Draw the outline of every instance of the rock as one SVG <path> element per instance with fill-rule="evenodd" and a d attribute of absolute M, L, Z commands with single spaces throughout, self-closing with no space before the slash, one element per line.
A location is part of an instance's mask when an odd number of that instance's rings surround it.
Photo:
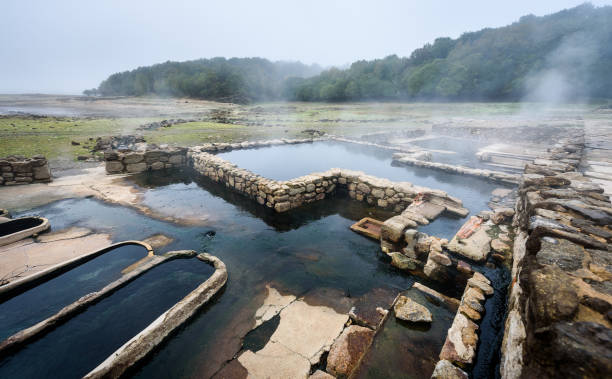
<path fill-rule="evenodd" d="M 349 315 L 355 324 L 373 329 L 377 329 L 385 319 L 389 309 L 391 308 L 397 296 L 398 291 L 390 288 L 375 288 L 356 299 L 354 304 L 349 313 Z"/>
<path fill-rule="evenodd" d="M 536 328 L 547 326 L 554 322 L 568 320 L 570 320 L 578 310 L 579 300 L 577 289 L 572 282 L 572 278 L 558 267 L 550 265 L 547 265 L 540 269 L 534 270 L 530 273 L 529 277 L 530 299 L 529 297 L 530 312 L 534 318 Z"/>
<path fill-rule="evenodd" d="M 106 161 L 106 171 L 109 173 L 120 173 L 122 172 L 124 168 L 123 164 L 119 161 Z"/>
<path fill-rule="evenodd" d="M 339 336 L 331 347 L 327 359 L 327 371 L 334 376 L 349 377 L 357 367 L 361 359 L 366 353 L 370 346 L 374 336 L 374 331 L 361 326 L 351 325 L 343 330 L 342 334 Z"/>
<path fill-rule="evenodd" d="M 463 366 L 471 364 L 475 356 L 478 339 L 476 332 L 478 325 L 471 321 L 461 313 L 457 313 L 449 330 L 444 344 L 439 357 L 442 360 L 447 360 Z"/>
<path fill-rule="evenodd" d="M 51 174 L 50 173 L 49 167 L 46 163 L 45 165 L 37 167 L 33 167 L 32 170 L 33 174 L 33 178 L 37 180 L 43 180 L 50 179 Z"/>
<path fill-rule="evenodd" d="M 291 204 L 288 200 L 287 202 L 280 202 L 275 204 L 274 207 L 275 210 L 280 213 L 280 212 L 284 212 L 289 210 L 290 208 L 291 210 Z"/>
<path fill-rule="evenodd" d="M 362 183 L 358 183 L 356 187 L 357 191 L 359 191 L 365 194 L 369 194 L 371 191 L 371 190 L 366 184 Z"/>
<path fill-rule="evenodd" d="M 403 237 L 404 231 L 407 227 L 415 227 L 417 226 L 416 222 L 400 216 L 395 216 L 386 220 L 383 224 L 381 228 L 381 238 L 394 242 L 399 242 L 402 237 Z"/>
<path fill-rule="evenodd" d="M 395 316 L 400 319 L 407 321 L 414 322 L 432 322 L 432 316 L 430 312 L 427 308 L 420 304 L 404 296 L 400 296 L 394 307 Z"/>
<path fill-rule="evenodd" d="M 496 225 L 503 223 L 506 217 L 505 217 L 503 213 L 495 212 L 490 216 L 490 220 Z"/>
<path fill-rule="evenodd" d="M 117 152 L 113 150 L 107 150 L 105 151 L 104 152 L 104 159 L 105 161 L 109 161 L 118 160 L 119 157 Z"/>
<path fill-rule="evenodd" d="M 476 288 L 480 290 L 485 294 L 489 296 L 493 294 L 494 292 L 494 288 L 489 285 L 485 283 L 475 279 L 473 277 L 468 280 L 467 284 L 471 287 Z"/>
<path fill-rule="evenodd" d="M 130 173 L 137 173 L 145 171 L 147 168 L 147 166 L 145 162 L 139 162 L 141 163 L 127 164 L 126 167 L 126 171 Z"/>
<path fill-rule="evenodd" d="M 464 261 L 460 260 L 457 263 L 457 270 L 462 273 L 465 274 L 470 274 L 472 273 L 472 269 L 470 265 Z"/>
<path fill-rule="evenodd" d="M 540 240 L 540 249 L 536 255 L 536 259 L 539 264 L 546 265 L 555 265 L 567 272 L 571 272 L 580 269 L 582 266 L 582 262 L 585 256 L 585 251 L 583 247 L 564 239 L 558 239 L 547 237 Z"/>
<path fill-rule="evenodd" d="M 570 185 L 571 181 L 567 179 L 561 177 L 553 176 L 529 175 L 523 175 L 523 186 L 528 187 L 528 186 L 541 187 L 564 187 Z"/>
<path fill-rule="evenodd" d="M 560 373 L 571 378 L 609 378 L 612 371 L 612 330 L 600 324 L 592 322 L 558 322 L 536 334 L 537 346 L 530 355 L 530 361 L 541 365 L 534 371 L 541 377 L 558 377 Z M 531 372 L 527 371 L 523 377 L 530 377 Z"/>
<path fill-rule="evenodd" d="M 597 225 L 605 226 L 612 224 L 612 216 L 605 212 L 598 210 L 594 209 L 590 209 L 582 206 L 571 201 L 568 201 L 563 204 L 563 206 L 573 211 L 578 213 L 583 216 L 592 220 Z"/>
<path fill-rule="evenodd" d="M 491 239 L 486 230 L 485 226 L 479 228 L 471 235 L 467 239 L 462 239 L 455 235 L 448 245 L 448 249 L 469 259 L 479 262 L 485 261 L 490 251 L 490 243 Z"/>
<path fill-rule="evenodd" d="M 492 282 L 481 273 L 479 272 L 475 272 L 473 276 L 474 279 L 479 281 L 490 285 L 491 283 Z"/>
<path fill-rule="evenodd" d="M 182 165 L 184 162 L 184 156 L 177 154 L 173 155 L 172 154 L 169 158 L 169 163 L 173 164 L 174 165 Z"/>
<path fill-rule="evenodd" d="M 317 370 L 308 378 L 313 379 L 334 379 L 334 376 L 331 375 L 323 371 L 319 370 Z"/>
<path fill-rule="evenodd" d="M 159 170 L 164 169 L 165 165 L 163 162 L 155 162 L 151 164 L 151 169 L 154 170 Z"/>
<path fill-rule="evenodd" d="M 462 313 L 470 319 L 474 321 L 479 321 L 482 317 L 480 313 L 472 308 L 468 306 L 465 304 L 461 304 L 458 311 Z"/>
<path fill-rule="evenodd" d="M 143 162 L 144 158 L 143 154 L 138 153 L 130 152 L 132 153 L 127 153 L 123 158 L 123 163 L 127 165 L 132 164 Z"/>
<path fill-rule="evenodd" d="M 434 280 L 443 281 L 447 279 L 446 275 L 447 273 L 446 267 L 429 258 L 428 259 L 423 269 L 424 274 L 428 277 Z"/>
<path fill-rule="evenodd" d="M 433 373 L 430 379 L 468 379 L 467 373 L 455 366 L 448 360 L 440 360 L 436 365 Z"/>
<path fill-rule="evenodd" d="M 449 256 L 443 253 L 431 252 L 430 253 L 429 257 L 435 262 L 444 266 L 451 266 L 452 262 Z"/>
<path fill-rule="evenodd" d="M 32 167 L 32 163 L 28 161 L 16 161 L 11 164 L 13 172 L 16 173 L 25 173 L 30 172 Z"/>
<path fill-rule="evenodd" d="M 410 258 L 398 252 L 393 252 L 389 254 L 392 260 L 391 263 L 393 266 L 403 270 L 416 270 L 420 262 L 412 258 Z"/>
<path fill-rule="evenodd" d="M 499 239 L 495 239 L 491 241 L 491 247 L 495 252 L 502 253 L 506 253 L 511 251 L 510 246 L 503 242 Z"/>

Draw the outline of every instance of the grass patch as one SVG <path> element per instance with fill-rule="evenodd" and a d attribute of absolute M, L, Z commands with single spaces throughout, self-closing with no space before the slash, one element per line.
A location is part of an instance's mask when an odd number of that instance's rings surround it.
<path fill-rule="evenodd" d="M 132 118 L 110 119 L 106 118 L 94 119 L 43 117 L 0 117 L 0 156 L 15 155 L 21 155 L 30 156 L 38 154 L 42 154 L 51 159 L 62 157 L 75 157 L 81 155 L 89 154 L 88 150 L 83 145 L 93 147 L 96 137 L 123 133 L 128 134 L 145 122 L 150 122 L 150 119 Z M 71 141 L 81 142 L 81 145 L 72 146 Z"/>

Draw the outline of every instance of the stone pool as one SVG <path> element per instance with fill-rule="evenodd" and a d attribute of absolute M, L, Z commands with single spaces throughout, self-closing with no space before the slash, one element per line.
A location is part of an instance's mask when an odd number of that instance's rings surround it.
<path fill-rule="evenodd" d="M 48 218 L 56 230 L 77 225 L 109 233 L 114 241 L 146 238 L 159 232 L 174 240 L 156 253 L 185 248 L 209 252 L 225 262 L 230 276 L 226 287 L 211 305 L 205 307 L 129 375 L 139 377 L 212 377 L 241 350 L 243 337 L 255 326 L 255 316 L 271 286 L 283 294 L 300 296 L 323 290 L 352 300 L 383 287 L 406 292 L 431 308 L 436 321 L 428 328 L 398 322 L 391 315 L 358 373 L 358 377 L 387 377 L 389 368 L 410 369 L 414 378 L 430 376 L 453 315 L 409 288 L 417 280 L 448 296 L 459 297 L 463 289 L 411 276 L 392 267 L 378 243 L 350 231 L 349 226 L 365 216 L 386 220 L 391 214 L 342 197 L 323 200 L 285 213 L 279 214 L 186 169 L 181 171 L 140 174 L 127 179 L 143 192 L 143 203 L 158 213 L 173 216 L 188 214 L 200 220 L 196 225 L 182 225 L 158 220 L 131 209 L 109 205 L 93 199 L 65 200 L 24 212 L 19 215 L 38 215 Z M 87 373 L 117 348 L 210 275 L 212 268 L 194 259 L 181 259 L 162 264 L 32 343 L 0 360 L 0 376 L 38 377 L 45 376 L 79 377 Z M 404 181 L 445 191 L 463 201 L 465 207 L 473 214 L 486 209 L 492 190 L 501 186 L 477 179 L 416 168 L 395 167 L 391 165 L 391 151 L 342 143 L 316 143 L 233 151 L 219 155 L 243 168 L 273 179 L 283 180 L 334 167 L 354 169 L 395 181 Z M 65 273 L 75 278 L 85 278 L 92 289 L 104 284 L 138 256 L 125 255 L 120 259 L 102 256 L 82 266 L 83 272 Z M 418 229 L 429 234 L 450 239 L 465 220 L 441 217 L 430 224 Z M 481 338 L 482 344 L 495 343 L 496 320 L 488 320 L 497 312 L 488 312 L 483 321 L 483 335 L 492 334 L 491 341 Z M 496 358 L 479 358 L 473 372 L 484 372 L 474 377 L 487 377 Z M 88 290 L 75 285 L 66 289 L 65 297 L 58 298 L 54 307 L 60 306 Z M 41 314 L 36 314 L 2 327 L 0 333 L 5 336 Z M 33 306 L 40 294 L 21 294 L 19 307 Z M 496 288 L 500 293 L 505 285 L 502 279 Z"/>

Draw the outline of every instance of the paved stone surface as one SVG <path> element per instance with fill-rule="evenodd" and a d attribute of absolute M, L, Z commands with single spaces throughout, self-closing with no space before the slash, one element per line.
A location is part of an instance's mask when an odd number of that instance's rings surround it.
<path fill-rule="evenodd" d="M 257 311 L 255 325 L 259 325 L 278 314 L 280 318 L 278 326 L 262 349 L 257 351 L 245 350 L 219 372 L 215 377 L 230 377 L 235 373 L 242 375 L 246 372 L 247 377 L 266 378 L 308 378 L 311 365 L 318 363 L 323 353 L 330 350 L 331 346 L 342 332 L 349 318 L 348 314 L 351 304 L 336 291 L 321 289 L 316 290 L 300 298 L 293 295 L 283 295 L 273 287 L 267 286 L 268 292 L 263 304 Z"/>
<path fill-rule="evenodd" d="M 71 228 L 64 231 L 55 232 L 42 238 L 42 235 L 38 238 L 44 242 L 37 242 L 34 238 L 29 238 L 7 245 L 0 247 L 0 279 L 7 282 L 26 277 L 49 267 L 111 245 L 112 242 L 108 234 L 85 234 L 87 230 L 80 228 Z"/>

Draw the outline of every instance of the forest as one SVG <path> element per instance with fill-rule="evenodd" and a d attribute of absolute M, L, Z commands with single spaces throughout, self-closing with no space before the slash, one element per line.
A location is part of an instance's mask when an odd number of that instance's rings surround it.
<path fill-rule="evenodd" d="M 508 26 L 464 33 L 457 39 L 442 37 L 415 50 L 408 57 L 388 56 L 381 59 L 356 61 L 345 69 L 331 68 L 323 71 L 318 65 L 307 65 L 297 62 L 271 62 L 262 58 L 219 58 L 180 62 L 168 62 L 112 75 L 100 84 L 99 88 L 86 91 L 87 94 L 138 96 L 149 95 L 188 97 L 228 102 L 243 103 L 278 100 L 340 102 L 345 101 L 406 101 L 429 100 L 460 101 L 518 101 L 526 98 L 536 101 L 551 97 L 563 100 L 612 99 L 612 7 L 595 7 L 590 4 L 583 5 L 541 17 L 528 15 Z"/>

